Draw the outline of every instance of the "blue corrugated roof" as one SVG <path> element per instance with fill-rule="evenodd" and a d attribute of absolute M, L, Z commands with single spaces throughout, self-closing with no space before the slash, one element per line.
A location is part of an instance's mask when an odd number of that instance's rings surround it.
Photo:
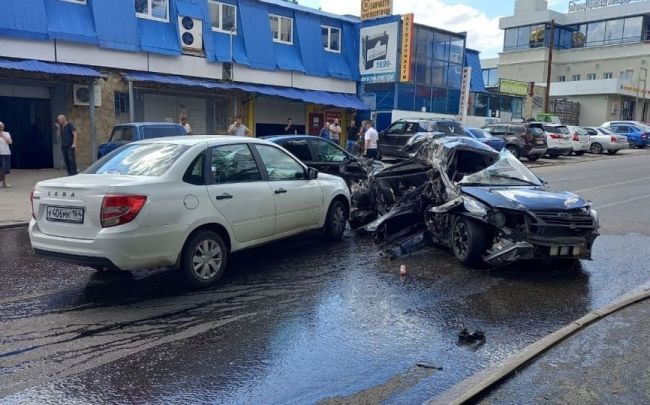
<path fill-rule="evenodd" d="M 134 3 L 130 1 L 100 0 L 92 0 L 92 7 L 99 44 L 102 47 L 128 51 L 137 52 L 141 50 L 138 32 L 137 18 L 135 14 Z"/>
<path fill-rule="evenodd" d="M 47 14 L 43 0 L 22 0 L 18 1 L 2 0 L 0 3 L 0 35 L 20 37 L 32 39 L 48 39 L 48 31 Z"/>
<path fill-rule="evenodd" d="M 93 17 L 90 8 L 85 4 L 78 4 L 66 1 L 56 0 L 45 0 L 47 13 L 48 29 L 50 38 L 96 44 L 98 43 Z"/>
<path fill-rule="evenodd" d="M 241 15 L 242 26 L 238 28 L 238 34 L 243 35 L 249 65 L 254 68 L 269 70 L 276 70 L 277 66 L 268 12 L 264 4 L 257 2 L 246 0 L 240 0 L 238 11 Z"/>
<path fill-rule="evenodd" d="M 261 2 L 280 6 L 284 8 L 294 9 L 294 10 L 310 14 L 313 14 L 325 17 L 349 22 L 354 23 L 360 22 L 359 18 L 347 16 L 343 16 L 331 13 L 326 12 L 316 9 L 304 6 L 298 4 L 294 4 L 287 1 L 279 0 L 258 0 Z"/>
<path fill-rule="evenodd" d="M 17 61 L 4 59 L 0 59 L 0 69 L 17 70 L 30 72 L 43 73 L 58 75 L 64 75 L 88 77 L 92 77 L 99 78 L 103 76 L 96 70 L 85 66 L 57 63 L 45 62 L 34 60 L 23 60 Z"/>
<path fill-rule="evenodd" d="M 234 89 L 247 92 L 280 97 L 302 101 L 315 104 L 362 110 L 369 110 L 368 106 L 354 94 L 339 93 L 307 90 L 293 88 L 237 83 L 218 82 L 210 80 L 179 76 L 140 72 L 134 72 L 126 75 L 125 79 L 134 81 L 195 87 L 201 87 L 211 89 Z"/>
<path fill-rule="evenodd" d="M 144 51 L 167 55 L 177 56 L 181 55 L 181 46 L 176 24 L 173 24 L 141 18 L 138 18 L 138 29 L 140 41 L 140 46 Z M 176 21 L 175 17 L 172 21 Z"/>
<path fill-rule="evenodd" d="M 483 74 L 480 62 L 479 52 L 471 49 L 466 49 L 465 58 L 465 66 L 472 68 L 472 72 L 470 86 L 470 92 L 487 92 L 485 86 L 483 78 Z"/>

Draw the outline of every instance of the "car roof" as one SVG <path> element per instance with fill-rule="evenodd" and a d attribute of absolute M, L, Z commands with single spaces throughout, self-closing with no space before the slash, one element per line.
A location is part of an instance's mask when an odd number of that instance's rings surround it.
<path fill-rule="evenodd" d="M 259 138 L 259 139 L 263 139 L 275 142 L 279 141 L 290 140 L 314 139 L 323 139 L 319 137 L 311 135 L 301 134 L 297 134 L 299 135 L 267 135 Z"/>
<path fill-rule="evenodd" d="M 115 127 L 132 126 L 181 126 L 181 125 L 177 123 L 163 122 L 135 122 L 133 123 L 126 123 L 116 124 Z"/>
<path fill-rule="evenodd" d="M 209 142 L 213 144 L 230 144 L 234 142 L 241 143 L 255 143 L 273 145 L 275 144 L 264 139 L 240 136 L 226 135 L 186 135 L 184 136 L 162 137 L 143 140 L 134 142 L 140 144 L 172 144 L 194 146 L 203 143 Z"/>

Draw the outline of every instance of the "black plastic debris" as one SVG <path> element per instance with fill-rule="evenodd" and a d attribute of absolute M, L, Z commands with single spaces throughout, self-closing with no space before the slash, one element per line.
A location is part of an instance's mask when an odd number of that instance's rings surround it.
<path fill-rule="evenodd" d="M 444 370 L 443 369 L 443 367 L 435 365 L 435 364 L 427 362 L 420 362 L 416 363 L 416 366 L 421 368 L 432 369 L 440 371 Z"/>
<path fill-rule="evenodd" d="M 486 338 L 484 332 L 476 330 L 471 334 L 468 329 L 464 327 L 458 336 L 459 343 L 471 344 L 469 343 L 485 342 Z"/>

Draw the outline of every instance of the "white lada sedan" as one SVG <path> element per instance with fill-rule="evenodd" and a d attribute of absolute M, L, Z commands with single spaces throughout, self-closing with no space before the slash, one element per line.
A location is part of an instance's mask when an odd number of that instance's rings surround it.
<path fill-rule="evenodd" d="M 103 158 L 79 175 L 39 182 L 32 193 L 33 218 L 28 229 L 33 249 L 39 255 L 100 269 L 128 270 L 166 267 L 179 268 L 192 286 L 203 287 L 216 282 L 224 272 L 230 253 L 252 247 L 311 230 L 322 229 L 329 238 L 340 239 L 346 227 L 350 206 L 349 189 L 343 179 L 322 173 L 307 167 L 285 150 L 273 143 L 258 139 L 228 136 L 193 136 L 142 141 L 126 145 Z"/>

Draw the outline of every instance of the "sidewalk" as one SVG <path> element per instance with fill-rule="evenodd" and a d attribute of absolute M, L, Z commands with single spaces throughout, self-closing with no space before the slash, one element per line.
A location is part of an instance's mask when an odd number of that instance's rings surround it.
<path fill-rule="evenodd" d="M 638 303 L 614 313 L 580 331 L 547 352 L 489 393 L 479 402 L 485 404 L 511 404 L 564 403 L 586 404 L 607 403 L 648 403 L 650 399 L 650 326 L 650 299 Z"/>
<path fill-rule="evenodd" d="M 12 170 L 11 174 L 7 177 L 8 183 L 13 186 L 10 188 L 0 188 L 0 228 L 28 222 L 31 217 L 31 207 L 29 199 L 31 192 L 38 181 L 57 177 L 66 176 L 65 170 L 46 169 L 41 170 Z"/>

